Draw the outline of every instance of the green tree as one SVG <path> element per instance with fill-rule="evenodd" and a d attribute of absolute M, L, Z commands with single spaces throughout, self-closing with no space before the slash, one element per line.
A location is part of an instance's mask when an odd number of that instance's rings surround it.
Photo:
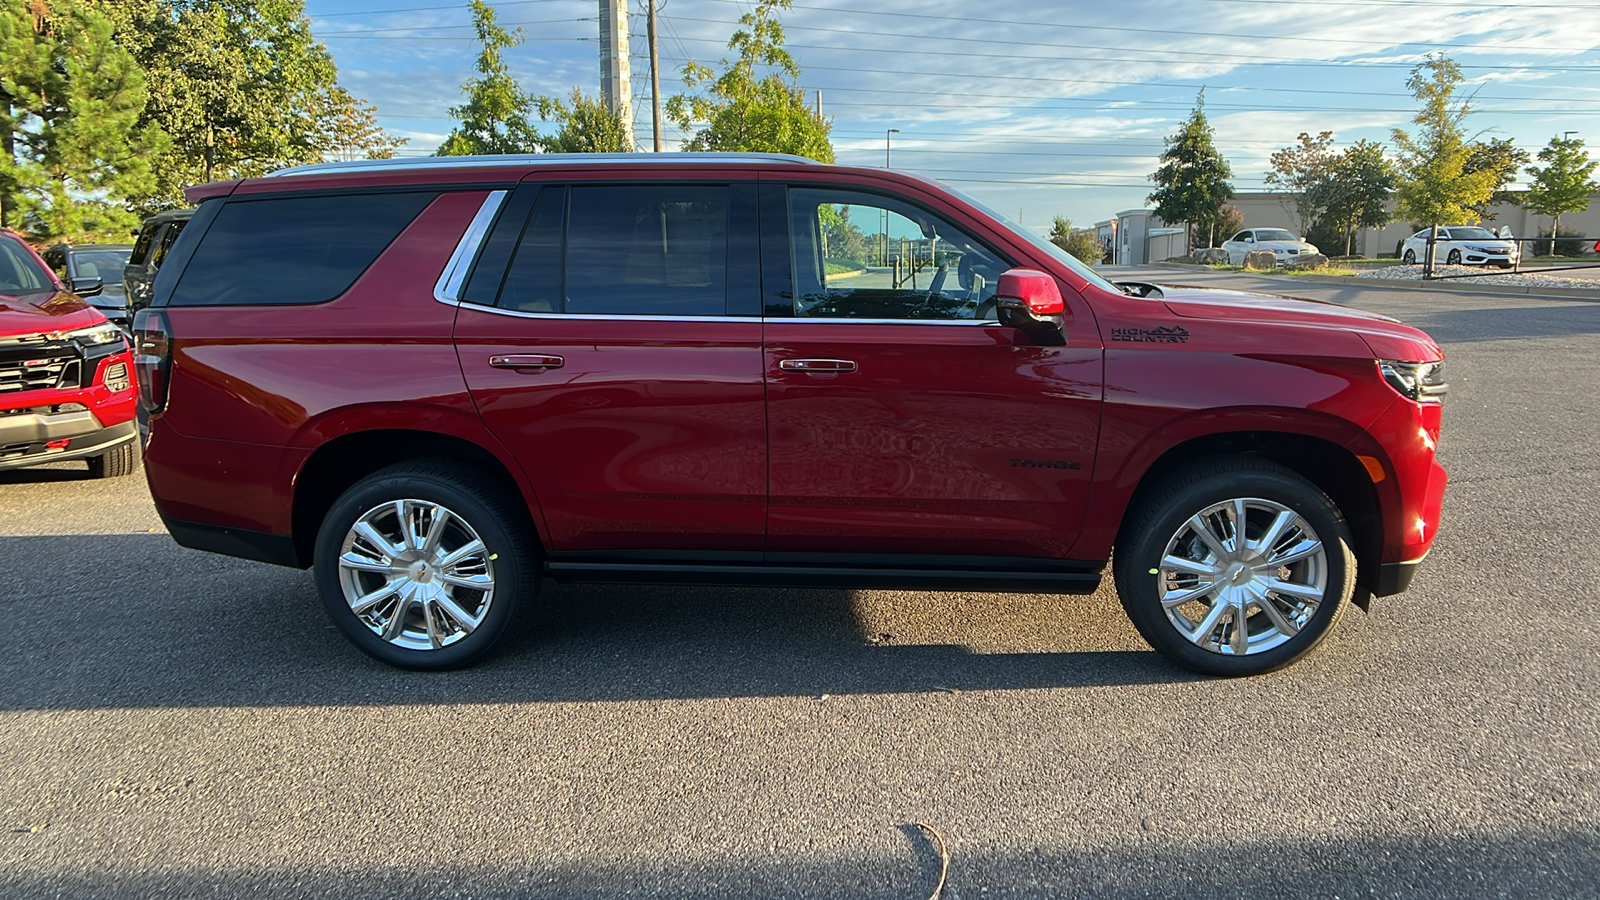
<path fill-rule="evenodd" d="M 0 225 L 25 228 L 43 237 L 103 234 L 122 231 L 138 222 L 126 205 L 126 199 L 147 190 L 151 177 L 149 158 L 161 147 L 159 134 L 146 133 L 138 124 L 147 99 L 145 79 L 133 57 L 113 41 L 113 22 L 90 4 L 68 0 L 25 5 L 11 0 L 0 11 L 0 131 L 5 149 L 0 155 Z"/>
<path fill-rule="evenodd" d="M 322 161 L 348 116 L 359 117 L 354 98 L 337 86 L 337 69 L 325 46 L 314 39 L 303 0 L 95 0 L 117 22 L 117 40 L 133 54 L 147 75 L 151 95 L 141 124 L 162 130 L 171 137 L 171 148 L 154 162 L 158 180 L 147 204 L 152 208 L 181 203 L 183 186 L 220 179 L 256 176 L 282 166 Z"/>
<path fill-rule="evenodd" d="M 1297 233 L 1305 234 L 1322 213 L 1321 200 L 1339 154 L 1332 149 L 1333 131 L 1324 131 L 1313 137 L 1304 131 L 1298 135 L 1299 146 L 1284 147 L 1271 154 L 1270 161 L 1272 168 L 1266 175 L 1265 182 L 1292 195 Z"/>
<path fill-rule="evenodd" d="M 462 87 L 467 102 L 448 110 L 459 124 L 438 148 L 435 155 L 444 156 L 538 152 L 543 143 L 532 124 L 536 99 L 523 91 L 510 72 L 503 51 L 521 44 L 525 36 L 520 28 L 509 32 L 497 24 L 495 10 L 482 0 L 471 0 L 470 5 L 478 40 L 483 45 L 475 66 L 480 76 L 468 80 Z"/>
<path fill-rule="evenodd" d="M 666 116 L 686 131 L 704 124 L 685 145 L 686 150 L 790 153 L 832 163 L 835 154 L 829 137 L 831 123 L 811 109 L 797 83 L 801 70 L 783 47 L 784 35 L 776 13 L 791 6 L 791 0 L 758 0 L 754 10 L 739 17 L 741 28 L 734 33 L 727 46 L 738 53 L 737 61 L 722 60 L 722 74 L 692 61 L 684 65 L 681 79 L 690 90 L 703 89 L 704 94 L 679 94 L 667 100 Z"/>
<path fill-rule="evenodd" d="M 407 139 L 394 137 L 377 124 L 375 107 L 355 98 L 342 88 L 336 86 L 325 95 L 326 107 L 318 110 L 318 147 L 324 159 L 340 161 L 393 158 L 394 151 L 408 143 Z"/>
<path fill-rule="evenodd" d="M 1464 134 L 1463 122 L 1471 111 L 1470 100 L 1455 101 L 1454 93 L 1464 79 L 1459 66 L 1445 54 L 1430 54 L 1411 71 L 1407 86 L 1422 106 L 1412 121 L 1418 126 L 1415 136 L 1401 129 L 1393 130 L 1393 139 L 1399 151 L 1399 182 L 1396 193 L 1397 211 L 1401 217 L 1433 227 L 1474 222 L 1480 218 L 1474 207 L 1486 202 L 1494 192 L 1500 174 L 1491 168 L 1467 171 L 1467 163 L 1473 151 Z"/>
<path fill-rule="evenodd" d="M 1074 228 L 1069 218 L 1058 216 L 1053 219 L 1052 227 L 1048 237 L 1051 243 L 1084 262 L 1091 264 L 1100 262 L 1105 254 L 1104 247 L 1099 241 L 1093 229 Z"/>
<path fill-rule="evenodd" d="M 1467 174 L 1485 171 L 1494 172 L 1495 181 L 1490 198 L 1471 207 L 1481 220 L 1492 220 L 1496 217 L 1490 210 L 1491 205 L 1502 203 L 1518 204 L 1522 198 L 1519 193 L 1506 190 L 1515 180 L 1518 170 L 1529 163 L 1530 157 L 1527 151 L 1517 148 L 1510 139 L 1491 139 L 1485 142 L 1475 142 L 1470 145 L 1468 156 L 1462 171 Z"/>
<path fill-rule="evenodd" d="M 541 96 L 533 99 L 540 118 L 547 122 L 559 122 L 560 128 L 554 135 L 544 135 L 537 137 L 547 153 L 613 153 L 634 151 L 631 130 L 621 117 L 609 109 L 601 100 L 584 96 L 580 89 L 574 87 L 571 93 L 570 104 L 554 98 Z"/>
<path fill-rule="evenodd" d="M 1563 213 L 1582 211 L 1588 208 L 1591 195 L 1600 190 L 1600 184 L 1591 179 L 1600 161 L 1591 160 L 1581 138 L 1561 136 L 1553 138 L 1537 155 L 1544 166 L 1529 166 L 1526 170 L 1533 180 L 1524 200 L 1526 208 L 1538 214 L 1552 216 L 1550 254 L 1555 254 L 1555 240 L 1560 228 L 1560 218 Z"/>
<path fill-rule="evenodd" d="M 1214 133 L 1204 114 L 1204 89 L 1201 89 L 1191 115 L 1175 134 L 1165 140 L 1166 148 L 1161 157 L 1161 166 L 1149 177 L 1158 187 L 1147 199 L 1155 205 L 1155 214 L 1167 223 L 1190 222 L 1196 226 L 1196 234 L 1205 233 L 1208 247 L 1215 245 L 1217 219 L 1224 204 L 1233 197 L 1231 167 L 1215 148 Z"/>
<path fill-rule="evenodd" d="M 1389 201 L 1398 179 L 1394 166 L 1386 156 L 1382 145 L 1362 139 L 1337 156 L 1326 179 L 1314 189 L 1316 204 L 1321 208 L 1324 219 L 1336 226 L 1344 240 L 1344 255 L 1350 256 L 1355 231 L 1360 228 L 1380 228 L 1394 219 L 1389 207 Z"/>

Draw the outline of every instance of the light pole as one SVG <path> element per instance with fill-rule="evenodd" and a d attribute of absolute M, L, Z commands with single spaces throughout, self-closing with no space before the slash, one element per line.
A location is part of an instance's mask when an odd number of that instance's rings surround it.
<path fill-rule="evenodd" d="M 892 134 L 899 133 L 899 129 L 891 129 L 886 129 L 885 163 L 885 167 L 889 169 L 890 163 L 890 151 L 891 147 L 890 143 Z"/>

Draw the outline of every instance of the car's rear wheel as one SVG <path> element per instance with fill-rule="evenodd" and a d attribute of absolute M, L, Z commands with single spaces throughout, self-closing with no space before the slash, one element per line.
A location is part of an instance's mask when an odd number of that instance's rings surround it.
<path fill-rule="evenodd" d="M 1447 263 L 1450 265 L 1460 265 L 1462 262 L 1462 255 L 1459 249 L 1451 249 L 1447 256 Z"/>
<path fill-rule="evenodd" d="M 1411 248 L 1404 251 L 1402 262 L 1406 265 L 1415 265 L 1417 260 L 1415 252 Z"/>
<path fill-rule="evenodd" d="M 391 665 L 415 669 L 447 669 L 469 665 L 490 652 L 531 602 L 538 580 L 537 556 L 524 513 L 499 486 L 467 466 L 447 461 L 426 460 L 392 465 L 356 483 L 335 502 L 324 519 L 315 543 L 315 578 L 321 598 L 335 624 L 364 652 Z"/>
<path fill-rule="evenodd" d="M 140 462 L 139 445 L 133 441 L 127 441 L 100 455 L 86 458 L 90 477 L 97 479 L 130 475 L 138 469 Z"/>
<path fill-rule="evenodd" d="M 1131 519 L 1115 552 L 1114 575 L 1123 606 L 1145 640 L 1180 665 L 1203 673 L 1228 676 L 1254 675 L 1282 668 L 1305 656 L 1324 638 L 1348 604 L 1354 588 L 1355 568 L 1350 531 L 1339 510 L 1324 493 L 1289 469 L 1259 458 L 1230 458 L 1196 465 L 1154 486 Z"/>

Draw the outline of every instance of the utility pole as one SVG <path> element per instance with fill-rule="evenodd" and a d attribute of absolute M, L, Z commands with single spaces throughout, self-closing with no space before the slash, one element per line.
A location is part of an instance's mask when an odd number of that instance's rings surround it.
<path fill-rule="evenodd" d="M 890 141 L 890 136 L 894 133 L 899 133 L 899 129 L 886 129 L 885 160 L 885 168 L 890 168 L 890 152 L 891 148 Z"/>
<path fill-rule="evenodd" d="M 632 107 L 627 0 L 599 0 L 601 93 L 608 110 L 622 119 L 629 149 L 632 149 L 633 112 Z"/>
<path fill-rule="evenodd" d="M 659 63 L 656 20 L 657 8 L 657 0 L 647 0 L 647 26 L 650 72 L 652 105 L 653 149 L 657 154 L 663 151 L 659 73 Z"/>

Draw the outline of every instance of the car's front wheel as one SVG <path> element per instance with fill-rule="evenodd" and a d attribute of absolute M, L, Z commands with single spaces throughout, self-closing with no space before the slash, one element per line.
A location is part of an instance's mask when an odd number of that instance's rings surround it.
<path fill-rule="evenodd" d="M 1449 251 L 1447 258 L 1447 263 L 1450 265 L 1461 265 L 1462 261 L 1462 255 L 1459 249 L 1453 249 Z"/>
<path fill-rule="evenodd" d="M 130 475 L 137 470 L 140 464 L 139 444 L 135 441 L 127 441 L 100 455 L 87 458 L 89 477 L 97 479 Z"/>
<path fill-rule="evenodd" d="M 1405 249 L 1402 262 L 1406 265 L 1415 265 L 1417 260 L 1415 252 L 1410 249 Z"/>
<path fill-rule="evenodd" d="M 1310 652 L 1326 635 L 1350 601 L 1356 576 L 1350 529 L 1334 503 L 1316 487 L 1283 466 L 1257 458 L 1229 458 L 1196 465 L 1152 487 L 1131 519 L 1115 552 L 1114 575 L 1122 604 L 1139 632 L 1155 648 L 1186 668 L 1209 674 L 1235 676 L 1260 674 L 1287 666 Z"/>
<path fill-rule="evenodd" d="M 491 651 L 532 599 L 538 580 L 537 556 L 520 499 L 467 466 L 443 460 L 424 460 L 393 465 L 357 482 L 335 502 L 323 520 L 315 544 L 315 578 L 322 601 L 335 624 L 364 652 L 391 665 L 416 669 L 448 669 L 472 664 Z"/>

